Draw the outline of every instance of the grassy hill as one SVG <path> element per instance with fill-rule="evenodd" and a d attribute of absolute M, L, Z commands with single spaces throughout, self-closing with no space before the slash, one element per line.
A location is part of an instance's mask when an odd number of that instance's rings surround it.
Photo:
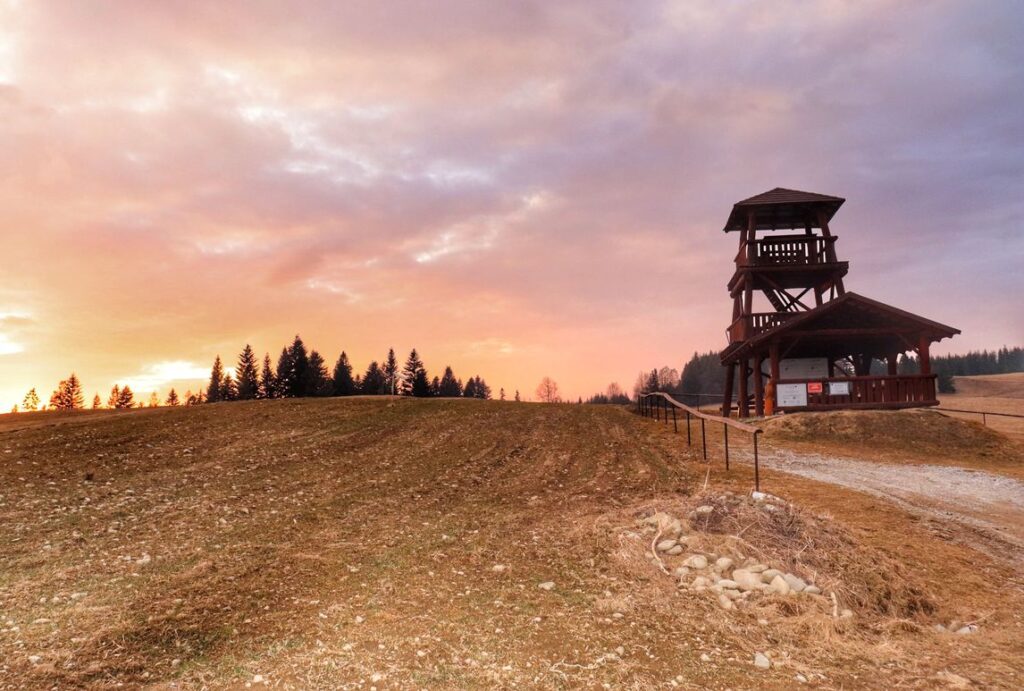
<path fill-rule="evenodd" d="M 934 624 L 990 605 L 1012 610 L 1020 601 L 979 591 L 977 583 L 1007 574 L 858 493 L 768 474 L 771 487 L 837 519 L 798 514 L 741 529 L 704 523 L 702 540 L 731 540 L 759 558 L 786 561 L 834 587 L 857 612 L 857 620 L 834 620 L 829 603 L 772 601 L 752 614 L 723 612 L 714 600 L 685 594 L 653 564 L 641 519 L 660 508 L 684 517 L 703 501 L 725 507 L 750 486 L 750 471 L 736 466 L 726 478 L 717 464 L 705 494 L 706 469 L 667 428 L 614 407 L 371 398 L 250 402 L 127 412 L 2 416 L 0 427 L 0 688 L 182 684 L 188 687 L 238 685 L 255 680 L 291 688 L 494 687 L 786 687 L 798 672 L 827 686 L 897 683 L 928 686 L 944 668 L 958 664 L 988 684 L 1010 676 L 1020 624 L 1008 620 L 1006 637 L 949 644 L 921 633 Z M 776 660 L 770 672 L 754 668 L 749 660 L 762 649 Z"/>
<path fill-rule="evenodd" d="M 954 377 L 955 394 L 941 394 L 940 399 L 942 407 L 970 410 L 987 411 L 1024 415 L 1024 373 L 1012 373 L 1008 374 Z M 991 428 L 1019 442 L 1024 442 L 1024 419 L 995 416 L 989 416 L 986 421 Z M 957 416 L 971 420 L 981 420 L 980 416 L 960 414 Z"/>

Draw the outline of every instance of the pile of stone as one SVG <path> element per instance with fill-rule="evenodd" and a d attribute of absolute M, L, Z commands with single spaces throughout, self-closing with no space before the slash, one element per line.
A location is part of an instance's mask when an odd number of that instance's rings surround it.
<path fill-rule="evenodd" d="M 690 533 L 688 524 L 664 512 L 659 512 L 641 521 L 657 532 L 652 557 L 670 566 L 678 564 L 673 571 L 680 588 L 699 593 L 705 592 L 717 597 L 720 607 L 729 610 L 742 606 L 752 598 L 765 595 L 824 597 L 820 588 L 798 576 L 748 558 L 724 556 L 711 552 L 694 550 L 691 546 L 696 540 Z M 715 509 L 710 506 L 698 506 L 692 515 L 696 523 Z M 841 617 L 853 616 L 849 610 L 843 610 Z"/>

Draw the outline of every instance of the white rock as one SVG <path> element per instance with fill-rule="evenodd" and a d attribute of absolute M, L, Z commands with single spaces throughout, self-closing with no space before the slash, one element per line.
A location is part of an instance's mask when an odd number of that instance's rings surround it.
<path fill-rule="evenodd" d="M 768 657 L 764 654 L 760 652 L 757 652 L 754 657 L 754 666 L 759 669 L 768 669 L 771 667 L 771 663 Z"/>
<path fill-rule="evenodd" d="M 849 609 L 843 609 L 840 614 L 840 618 L 851 618 L 854 616 L 853 612 Z"/>
<path fill-rule="evenodd" d="M 791 590 L 798 593 L 804 591 L 807 587 L 807 583 L 800 578 L 790 573 L 786 573 L 782 577 L 790 587 Z"/>
<path fill-rule="evenodd" d="M 724 589 L 723 594 L 731 600 L 736 600 L 742 598 L 742 594 L 739 590 L 735 589 Z"/>
<path fill-rule="evenodd" d="M 659 542 L 656 546 L 656 550 L 660 552 L 666 552 L 676 546 L 677 542 L 675 539 L 667 539 Z"/>
<path fill-rule="evenodd" d="M 715 561 L 714 568 L 716 571 L 723 572 L 727 571 L 732 568 L 734 563 L 732 559 L 727 557 L 721 557 Z"/>
<path fill-rule="evenodd" d="M 543 582 L 538 584 L 538 588 L 547 591 L 552 591 L 555 587 L 555 583 L 550 581 L 546 581 L 548 582 Z"/>
<path fill-rule="evenodd" d="M 739 589 L 739 585 L 736 581 L 729 579 L 721 579 L 716 583 L 723 588 L 730 589 Z"/>
<path fill-rule="evenodd" d="M 687 576 L 691 570 L 685 566 L 681 566 L 676 568 L 674 573 L 677 577 L 681 578 Z"/>
<path fill-rule="evenodd" d="M 748 570 L 744 569 L 737 569 L 732 572 L 732 579 L 738 586 L 740 590 L 749 591 L 762 589 L 764 585 L 761 581 L 759 574 L 752 573 Z"/>
<path fill-rule="evenodd" d="M 684 549 L 682 545 L 677 544 L 666 552 L 666 554 L 672 556 L 676 556 L 682 553 Z"/>
<path fill-rule="evenodd" d="M 698 554 L 689 556 L 684 563 L 684 565 L 697 570 L 704 569 L 708 566 L 708 559 L 703 555 Z"/>
<path fill-rule="evenodd" d="M 709 662 L 711 661 L 711 657 L 706 653 L 702 653 L 699 659 L 703 662 Z"/>
<path fill-rule="evenodd" d="M 732 600 L 724 594 L 720 594 L 718 598 L 719 603 L 722 608 L 728 610 L 732 610 L 734 607 Z"/>
<path fill-rule="evenodd" d="M 28 659 L 31 664 L 38 664 L 42 661 L 42 657 L 39 655 L 31 655 L 27 657 L 29 658 Z"/>
<path fill-rule="evenodd" d="M 371 682 L 376 683 L 378 683 L 383 680 L 384 676 L 380 673 L 374 673 L 370 678 Z"/>
<path fill-rule="evenodd" d="M 617 646 L 615 650 L 617 654 L 621 657 L 625 654 L 625 650 L 623 646 Z"/>
<path fill-rule="evenodd" d="M 355 624 L 360 624 L 364 622 L 366 620 L 361 615 L 357 615 L 354 619 Z"/>
<path fill-rule="evenodd" d="M 790 586 L 782 576 L 776 576 L 771 582 L 769 586 L 769 591 L 782 595 L 788 595 L 791 590 Z"/>
<path fill-rule="evenodd" d="M 706 515 L 712 513 L 714 509 L 711 505 L 703 505 L 695 508 L 695 513 L 699 515 Z"/>
<path fill-rule="evenodd" d="M 252 680 L 252 683 L 258 684 L 262 684 L 264 681 L 264 677 L 259 674 L 255 674 Z"/>
<path fill-rule="evenodd" d="M 957 629 L 955 633 L 958 634 L 969 634 L 974 633 L 978 630 L 978 626 L 974 624 L 968 624 Z"/>
<path fill-rule="evenodd" d="M 506 570 L 506 566 L 502 564 L 497 564 L 492 567 L 492 571 L 495 573 L 501 573 L 505 571 Z"/>
<path fill-rule="evenodd" d="M 798 673 L 794 676 L 794 680 L 800 683 L 805 683 L 807 682 L 807 678 L 803 675 Z"/>
<path fill-rule="evenodd" d="M 804 593 L 814 595 L 820 595 L 822 592 L 820 588 L 815 585 L 808 585 L 803 591 Z"/>
<path fill-rule="evenodd" d="M 698 576 L 691 582 L 690 587 L 694 589 L 705 589 L 711 585 L 711 581 L 707 578 L 703 576 Z"/>
<path fill-rule="evenodd" d="M 759 563 L 755 563 L 755 564 L 745 567 L 748 572 L 760 574 L 768 569 L 768 567 L 764 565 Z"/>
<path fill-rule="evenodd" d="M 768 496 L 767 494 L 759 491 L 755 491 L 751 493 L 752 500 L 753 499 L 756 501 L 761 501 L 765 500 Z"/>
<path fill-rule="evenodd" d="M 765 570 L 761 574 L 762 581 L 766 583 L 770 583 L 776 576 L 783 575 L 783 572 L 779 570 L 770 568 Z"/>

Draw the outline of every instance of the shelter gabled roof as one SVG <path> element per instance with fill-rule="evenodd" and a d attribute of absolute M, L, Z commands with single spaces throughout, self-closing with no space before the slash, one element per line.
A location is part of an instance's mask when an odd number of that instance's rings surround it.
<path fill-rule="evenodd" d="M 749 341 L 752 345 L 766 341 L 787 332 L 808 332 L 818 328 L 837 328 L 862 326 L 865 318 L 895 326 L 899 325 L 915 328 L 932 335 L 936 341 L 954 336 L 961 331 L 911 312 L 853 293 L 847 293 L 837 298 L 805 312 L 796 317 L 782 322 L 779 326 L 760 334 Z"/>
<path fill-rule="evenodd" d="M 723 360 L 730 359 L 738 353 L 762 350 L 769 342 L 779 339 L 786 340 L 800 339 L 803 348 L 814 350 L 814 342 L 822 338 L 844 342 L 849 346 L 860 347 L 870 350 L 883 342 L 892 345 L 903 342 L 898 336 L 909 330 L 922 333 L 933 341 L 959 334 L 960 330 L 860 295 L 856 293 L 848 292 L 843 295 L 816 308 L 798 314 L 775 327 L 737 344 L 723 352 Z M 870 336 L 864 331 L 874 331 Z M 896 349 L 907 350 L 905 346 Z M 885 333 L 891 328 L 891 334 Z"/>
<path fill-rule="evenodd" d="M 768 230 L 780 228 L 788 229 L 802 227 L 810 220 L 813 227 L 819 227 L 817 216 L 818 212 L 823 212 L 827 221 L 831 219 L 846 199 L 827 195 L 783 188 L 776 188 L 741 201 L 735 204 L 723 229 L 725 232 L 746 230 L 748 226 L 748 213 L 754 212 L 757 229 Z"/>

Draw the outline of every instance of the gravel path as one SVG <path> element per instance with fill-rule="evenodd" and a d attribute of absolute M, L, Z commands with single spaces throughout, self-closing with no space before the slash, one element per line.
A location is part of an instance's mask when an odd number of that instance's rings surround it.
<path fill-rule="evenodd" d="M 946 523 L 953 523 L 966 530 L 967 534 L 953 537 L 996 558 L 1018 565 L 1024 563 L 1024 483 L 1011 478 L 986 472 L 946 466 L 880 463 L 855 459 L 779 450 L 760 455 L 762 467 L 784 472 L 861 491 L 890 501 L 916 515 Z"/>

